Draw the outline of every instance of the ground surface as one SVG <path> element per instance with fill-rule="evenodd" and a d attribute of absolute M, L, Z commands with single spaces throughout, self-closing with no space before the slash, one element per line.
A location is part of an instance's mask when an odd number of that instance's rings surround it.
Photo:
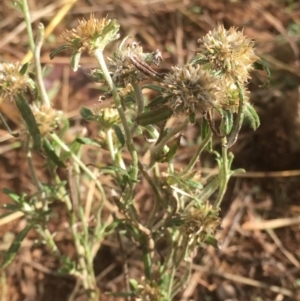
<path fill-rule="evenodd" d="M 53 64 L 54 71 L 46 79 L 49 90 L 60 83 L 60 91 L 56 100 L 56 107 L 67 112 L 74 122 L 74 129 L 78 124 L 77 118 L 80 107 L 97 102 L 98 92 L 83 76 L 70 72 L 67 57 L 58 57 L 54 63 L 49 60 L 49 52 L 62 43 L 60 33 L 66 28 L 77 25 L 77 20 L 93 12 L 98 18 L 105 17 L 116 18 L 121 25 L 123 34 L 131 34 L 148 50 L 159 49 L 163 51 L 164 62 L 162 68 L 168 68 L 172 65 L 183 62 L 197 48 L 196 40 L 219 23 L 244 29 L 244 33 L 257 42 L 257 53 L 267 61 L 272 71 L 272 84 L 266 89 L 257 88 L 265 79 L 263 74 L 256 73 L 251 87 L 251 102 L 255 104 L 261 119 L 261 126 L 255 133 L 246 125 L 232 150 L 235 155 L 234 166 L 245 168 L 247 173 L 231 180 L 221 212 L 223 228 L 220 232 L 220 251 L 204 246 L 195 259 L 191 279 L 177 300 L 214 300 L 218 301 L 241 300 L 300 300 L 300 94 L 300 1 L 245 0 L 235 1 L 217 0 L 205 1 L 145 0 L 107 1 L 77 1 L 46 41 L 42 57 L 43 64 Z M 34 233 L 24 242 L 17 258 L 2 275 L 0 289 L 1 300 L 51 300 L 66 301 L 75 284 L 75 280 L 70 277 L 54 276 L 57 263 L 46 249 L 34 246 Z M 29 180 L 24 152 L 2 127 L 0 133 L 0 189 L 6 187 L 19 192 L 30 192 L 33 187 Z M 26 37 L 20 13 L 12 9 L 11 1 L 1 0 L 0 5 L 0 61 L 11 61 L 22 60 L 28 49 Z M 99 286 L 104 290 L 114 290 L 122 285 L 122 271 L 119 255 L 114 245 L 106 240 L 95 261 L 95 269 L 99 276 Z M 40 1 L 30 0 L 30 5 L 34 14 L 35 26 L 39 20 L 47 26 L 62 6 L 62 1 Z M 23 219 L 15 217 L 0 223 L 0 252 L 7 250 L 11 236 L 23 227 Z M 17 129 L 20 119 L 11 103 L 4 102 L 0 109 L 13 129 Z M 72 246 L 67 237 L 61 237 L 61 248 L 72 257 Z M 10 201 L 0 191 L 0 205 Z M 86 67 L 93 67 L 94 62 L 87 58 L 83 61 Z M 60 213 L 65 210 L 59 203 L 52 208 Z M 258 219 L 273 222 L 260 224 L 260 228 L 253 222 Z M 52 225 L 53 230 L 61 226 L 63 218 Z M 178 157 L 183 159 L 194 154 L 192 150 Z M 86 300 L 85 295 L 79 295 L 75 300 Z M 137 264 L 132 257 L 133 274 Z M 42 166 L 43 160 L 36 157 L 36 162 Z"/>

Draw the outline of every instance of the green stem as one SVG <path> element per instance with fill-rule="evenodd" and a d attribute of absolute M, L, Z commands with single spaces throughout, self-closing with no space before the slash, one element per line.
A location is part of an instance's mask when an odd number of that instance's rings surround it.
<path fill-rule="evenodd" d="M 68 211 L 71 211 L 73 207 L 72 204 L 70 197 L 65 188 L 63 184 L 62 186 L 62 182 L 61 180 L 57 174 L 53 175 L 54 180 L 57 186 L 58 186 L 57 199 L 59 199 L 63 200 L 67 207 Z"/>
<path fill-rule="evenodd" d="M 131 85 L 133 85 L 135 97 L 136 102 L 137 106 L 136 116 L 139 116 L 144 110 L 144 96 L 143 96 L 141 87 L 138 83 L 134 83 Z M 137 122 L 135 121 L 131 129 L 132 136 L 138 126 Z"/>
<path fill-rule="evenodd" d="M 233 128 L 228 138 L 227 142 L 226 147 L 229 148 L 236 142 L 238 135 L 243 123 L 244 117 L 244 109 L 245 97 L 244 92 L 242 87 L 238 81 L 235 81 L 235 85 L 236 85 L 239 92 L 239 106 L 236 120 L 235 120 Z"/>
<path fill-rule="evenodd" d="M 210 140 L 212 136 L 212 132 L 210 130 L 204 140 L 200 143 L 197 150 L 193 156 L 189 163 L 184 170 L 179 173 L 178 176 L 181 177 L 182 177 L 188 174 L 190 171 L 195 165 L 198 160 L 200 155 Z"/>
<path fill-rule="evenodd" d="M 41 47 L 42 47 L 44 36 L 44 25 L 41 23 L 39 23 L 38 28 L 36 41 L 34 53 L 34 58 L 36 75 L 37 83 L 38 88 L 41 99 L 42 102 L 45 106 L 50 107 L 50 102 L 44 83 L 43 78 L 41 65 L 40 58 Z"/>
<path fill-rule="evenodd" d="M 26 150 L 26 154 L 28 165 L 30 175 L 35 185 L 39 191 L 42 191 L 43 189 L 43 187 L 36 174 L 32 158 L 32 154 L 30 148 L 30 138 L 28 137 L 27 136 L 25 148 Z"/>
<path fill-rule="evenodd" d="M 21 5 L 23 10 L 24 18 L 26 26 L 28 39 L 31 51 L 34 53 L 35 47 L 34 39 L 33 34 L 32 28 L 31 24 L 30 13 L 27 1 L 25 0 L 21 0 Z"/>
<path fill-rule="evenodd" d="M 98 49 L 94 51 L 94 55 L 98 62 L 102 70 L 103 74 L 112 93 L 118 112 L 124 129 L 126 140 L 126 144 L 131 156 L 133 161 L 132 164 L 132 176 L 135 180 L 137 178 L 138 170 L 138 157 L 133 141 L 130 129 L 128 125 L 127 118 L 121 104 L 121 101 L 117 90 L 113 82 L 106 65 L 103 55 L 102 51 Z"/>
<path fill-rule="evenodd" d="M 155 215 L 157 214 L 159 208 L 163 202 L 160 192 L 158 187 L 150 176 L 145 170 L 142 164 L 139 161 L 139 169 L 141 173 L 145 178 L 148 183 L 151 187 L 153 192 L 155 195 L 153 208 L 152 209 L 149 218 L 147 222 L 146 227 L 151 228 L 153 224 L 155 219 Z"/>
<path fill-rule="evenodd" d="M 229 169 L 230 163 L 228 159 L 227 137 L 223 137 L 225 138 L 222 138 L 222 162 L 221 162 L 219 178 L 220 184 L 219 189 L 218 196 L 214 204 L 214 207 L 217 208 L 219 207 L 225 194 L 228 182 L 231 174 Z"/>

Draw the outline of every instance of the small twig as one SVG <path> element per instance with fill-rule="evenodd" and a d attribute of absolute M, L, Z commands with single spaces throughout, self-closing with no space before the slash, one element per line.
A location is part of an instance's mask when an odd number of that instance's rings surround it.
<path fill-rule="evenodd" d="M 273 230 L 269 229 L 266 230 L 277 246 L 280 250 L 287 258 L 293 265 L 299 269 L 300 269 L 300 264 L 298 260 L 284 247 L 282 243 Z"/>
<path fill-rule="evenodd" d="M 162 79 L 164 78 L 164 75 L 155 71 L 155 70 L 150 67 L 147 63 L 140 59 L 136 55 L 132 54 L 128 56 L 128 58 L 130 61 L 136 68 L 138 70 L 144 74 L 150 77 Z"/>
<path fill-rule="evenodd" d="M 217 276 L 228 280 L 247 285 L 263 289 L 267 289 L 273 292 L 282 294 L 289 297 L 293 297 L 294 296 L 294 292 L 288 289 L 273 285 L 270 285 L 266 283 L 234 274 L 227 273 L 205 268 L 205 267 L 194 264 L 192 264 L 192 269 L 215 276 Z"/>

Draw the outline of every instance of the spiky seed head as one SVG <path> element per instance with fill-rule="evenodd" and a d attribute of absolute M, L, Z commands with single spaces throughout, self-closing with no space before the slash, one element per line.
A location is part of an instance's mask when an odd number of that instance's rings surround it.
<path fill-rule="evenodd" d="M 218 104 L 222 102 L 224 95 L 222 88 L 222 85 L 219 79 L 211 74 L 200 65 L 194 66 L 188 65 L 183 67 L 173 67 L 171 72 L 166 75 L 163 81 L 164 91 L 163 96 L 169 99 L 167 104 L 173 111 L 175 115 L 190 114 L 199 112 L 204 113 L 213 108 L 218 106 Z"/>
<path fill-rule="evenodd" d="M 35 104 L 31 106 L 32 111 L 34 115 L 41 135 L 44 136 L 54 131 L 58 126 L 61 119 L 63 115 L 62 111 L 54 110 L 56 109 L 43 105 L 37 105 Z"/>
<path fill-rule="evenodd" d="M 90 17 L 87 21 L 86 19 L 79 20 L 79 25 L 75 28 L 66 31 L 62 33 L 62 37 L 67 41 L 69 46 L 73 51 L 75 53 L 79 53 L 86 52 L 91 53 L 97 49 L 103 50 L 106 45 L 119 37 L 118 31 L 120 26 L 115 20 L 104 18 L 100 20 L 95 18 L 92 13 Z"/>
<path fill-rule="evenodd" d="M 224 76 L 233 80 L 233 81 L 237 80 L 242 83 L 246 82 L 249 77 L 249 73 L 253 68 L 252 64 L 259 59 L 254 52 L 254 42 L 244 35 L 242 31 L 237 31 L 236 28 L 232 27 L 228 30 L 225 29 L 223 25 L 219 25 L 216 29 L 212 30 L 201 39 L 197 40 L 200 44 L 198 56 L 210 64 L 210 68 L 216 71 L 220 76 Z"/>
<path fill-rule="evenodd" d="M 32 90 L 34 89 L 34 83 L 27 73 L 20 72 L 23 66 L 19 61 L 14 63 L 0 63 L 0 96 L 4 98 L 8 96 L 11 97 L 14 95 L 24 92 L 29 89 Z"/>

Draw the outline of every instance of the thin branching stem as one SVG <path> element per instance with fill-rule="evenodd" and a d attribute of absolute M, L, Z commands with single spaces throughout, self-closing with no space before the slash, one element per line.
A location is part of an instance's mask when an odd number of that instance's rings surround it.
<path fill-rule="evenodd" d="M 135 180 L 137 178 L 138 170 L 138 157 L 133 141 L 130 129 L 128 125 L 128 121 L 124 111 L 122 107 L 120 97 L 110 75 L 105 62 L 102 51 L 101 52 L 99 49 L 95 50 L 94 55 L 98 62 L 101 68 L 104 75 L 106 81 L 112 93 L 118 112 L 124 129 L 126 140 L 126 144 L 129 151 L 131 155 L 133 161 L 132 164 L 132 176 Z"/>
<path fill-rule="evenodd" d="M 70 154 L 71 157 L 90 178 L 95 181 L 96 185 L 100 192 L 102 197 L 102 201 L 105 202 L 106 200 L 106 196 L 103 188 L 101 184 L 94 173 L 78 158 L 64 142 L 54 133 L 52 133 L 51 136 L 54 141 L 65 151 Z"/>

